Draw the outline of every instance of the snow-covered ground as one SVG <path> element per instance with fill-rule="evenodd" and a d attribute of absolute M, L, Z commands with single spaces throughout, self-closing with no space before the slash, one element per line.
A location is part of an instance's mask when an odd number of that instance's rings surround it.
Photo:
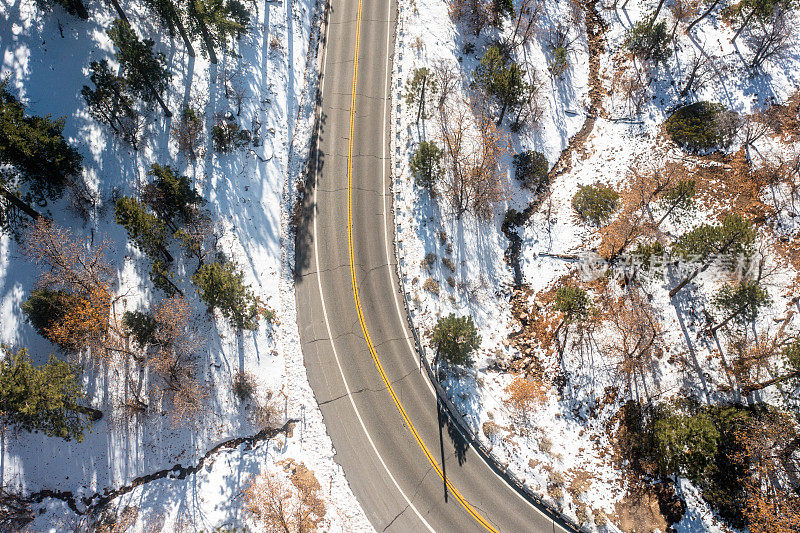
<path fill-rule="evenodd" d="M 459 220 L 446 211 L 444 198 L 434 198 L 414 183 L 408 162 L 420 140 L 440 140 L 437 116 L 417 123 L 417 108 L 405 102 L 406 81 L 417 67 L 433 68 L 443 59 L 459 71 L 458 92 L 467 95 L 475 66 L 485 47 L 502 36 L 508 39 L 515 28 L 507 21 L 503 30 L 488 28 L 478 40 L 466 34 L 451 20 L 445 0 L 418 0 L 401 6 L 394 80 L 394 188 L 400 262 L 414 322 L 426 343 L 438 317 L 454 312 L 473 316 L 483 339 L 473 370 L 452 375 L 445 384 L 452 399 L 498 459 L 534 490 L 591 529 L 604 529 L 607 519 L 628 530 L 667 527 L 657 509 L 635 510 L 626 494 L 631 486 L 613 453 L 614 416 L 628 396 L 609 394 L 624 378 L 606 347 L 616 335 L 606 322 L 590 333 L 589 346 L 568 344 L 562 361 L 551 351 L 533 347 L 545 370 L 547 399 L 521 424 L 507 403 L 507 387 L 515 377 L 507 365 L 523 356 L 513 338 L 522 328 L 513 315 L 510 301 L 513 277 L 503 257 L 509 242 L 500 230 L 505 210 L 526 208 L 533 196 L 514 181 L 510 154 L 533 149 L 545 154 L 551 166 L 583 123 L 589 104 L 587 37 L 568 22 L 573 15 L 570 3 L 543 0 L 534 38 L 526 48 L 513 52 L 518 61 L 528 57 L 543 85 L 543 114 L 536 127 L 517 134 L 507 130 L 511 145 L 501 164 L 507 179 L 508 199 L 495 205 L 493 217 L 483 222 L 467 214 Z M 653 68 L 653 82 L 642 87 L 639 107 L 624 96 L 619 79 L 634 75 L 624 43 L 627 31 L 659 3 L 630 0 L 624 10 L 608 1 L 595 4 L 605 24 L 599 73 L 602 97 L 598 118 L 585 142 L 571 154 L 570 164 L 556 178 L 527 223 L 518 230 L 523 240 L 520 261 L 531 308 L 569 274 L 579 277 L 586 273 L 573 256 L 597 251 L 602 233 L 578 220 L 570 202 L 580 186 L 600 182 L 622 192 L 630 185 L 633 171 L 647 175 L 669 162 L 696 171 L 716 163 L 687 155 L 664 136 L 662 123 L 682 103 L 704 100 L 719 102 L 744 115 L 784 102 L 800 88 L 800 39 L 796 39 L 782 59 L 766 63 L 761 72 L 751 73 L 744 67 L 751 54 L 743 36 L 731 45 L 734 29 L 715 13 L 699 23 L 688 37 L 682 21 L 676 35 L 677 49 L 664 65 Z M 730 383 L 721 346 L 702 336 L 704 309 L 713 310 L 712 297 L 723 281 L 717 271 L 700 275 L 692 303 L 666 296 L 676 279 L 648 279 L 642 283 L 662 330 L 666 354 L 658 357 L 635 393 L 662 399 L 691 396 L 713 403 L 731 398 L 723 391 Z M 771 273 L 764 281 L 772 302 L 760 314 L 753 331 L 773 333 L 790 311 L 797 269 L 771 248 L 778 241 L 771 229 L 759 229 L 759 248 L 766 250 Z M 723 184 L 699 178 L 697 208 L 663 223 L 663 233 L 672 238 L 701 223 L 713 221 L 740 199 Z M 680 480 L 678 491 L 689 507 L 681 521 L 673 526 L 679 531 L 715 531 L 724 527 L 688 480 Z M 553 80 L 547 69 L 546 36 L 558 20 L 568 24 L 574 34 L 569 67 L 564 76 Z M 778 155 L 796 153 L 796 146 L 770 134 L 751 146 L 755 168 Z M 680 95 L 693 58 L 704 53 L 713 58 L 700 86 L 684 100 Z M 659 18 L 672 28 L 676 2 L 666 2 Z M 781 402 L 781 397 L 764 390 L 761 400 Z M 424 288 L 427 279 L 438 281 L 438 293 Z M 730 154 L 742 148 L 739 138 L 730 149 Z M 474 44 L 474 53 L 464 50 L 467 42 Z M 611 294 L 622 294 L 611 282 Z"/>
<path fill-rule="evenodd" d="M 42 12 L 33 0 L 13 0 L 0 4 L 0 72 L 10 79 L 9 89 L 20 96 L 31 114 L 65 116 L 65 138 L 83 155 L 84 177 L 97 202 L 83 219 L 69 207 L 69 197 L 43 208 L 57 224 L 70 227 L 82 239 L 106 237 L 113 242 L 107 256 L 118 277 L 117 294 L 123 296 L 118 312 L 149 308 L 160 296 L 149 279 L 147 259 L 128 243 L 124 230 L 113 219 L 113 196 L 138 192 L 152 163 L 170 164 L 189 177 L 207 202 L 221 251 L 236 262 L 262 303 L 276 312 L 272 326 L 263 321 L 256 332 L 235 332 L 222 317 L 208 315 L 187 280 L 192 268 L 178 259 L 179 283 L 192 304 L 194 325 L 202 339 L 198 369 L 210 393 L 199 418 L 176 424 L 157 406 L 144 416 L 124 417 L 119 408 L 122 368 L 85 366 L 83 380 L 90 403 L 105 414 L 80 444 L 34 434 L 4 432 L 2 436 L 2 479 L 5 486 L 26 494 L 43 490 L 72 492 L 76 498 L 121 487 L 144 475 L 179 464 L 189 468 L 218 443 L 258 432 L 248 413 L 254 402 L 241 403 L 232 390 L 233 375 L 242 370 L 255 377 L 257 401 L 272 399 L 280 420 L 298 419 L 291 432 L 250 446 L 222 450 L 206 461 L 202 470 L 181 480 L 167 478 L 147 483 L 110 502 L 113 509 L 134 508 L 138 530 L 205 530 L 238 526 L 248 521 L 241 493 L 254 474 L 278 471 L 290 461 L 306 465 L 318 480 L 326 505 L 325 525 L 329 531 L 367 531 L 372 529 L 333 459 L 333 449 L 306 378 L 298 336 L 292 274 L 293 242 L 288 220 L 312 127 L 321 3 L 315 0 L 258 1 L 251 4 L 249 29 L 236 46 L 237 54 L 219 53 L 219 65 L 211 65 L 196 42 L 197 57 L 189 58 L 178 35 L 172 39 L 140 2 L 120 2 L 137 33 L 156 41 L 156 51 L 164 52 L 173 78 L 165 98 L 176 117 L 185 105 L 201 111 L 204 123 L 203 154 L 194 162 L 179 153 L 170 134 L 170 123 L 156 106 L 145 111 L 146 130 L 137 152 L 89 116 L 79 90 L 88 80 L 89 62 L 112 57 L 113 47 L 105 32 L 116 15 L 107 2 L 88 2 L 89 22 L 70 16 L 57 5 L 51 14 Z M 25 259 L 12 236 L 0 234 L 0 342 L 26 347 L 37 364 L 57 349 L 26 324 L 20 306 L 34 286 L 36 271 Z M 231 117 L 242 127 L 252 130 L 255 142 L 230 154 L 214 153 L 210 132 L 218 113 Z M 48 511 L 36 516 L 35 530 L 58 531 L 89 526 L 59 499 L 45 498 L 39 507 Z"/>

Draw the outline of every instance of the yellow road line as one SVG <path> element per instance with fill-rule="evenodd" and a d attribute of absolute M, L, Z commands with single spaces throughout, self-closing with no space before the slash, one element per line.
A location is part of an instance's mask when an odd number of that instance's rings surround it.
<path fill-rule="evenodd" d="M 350 268 L 356 309 L 363 334 L 376 367 L 399 412 L 430 464 L 444 482 L 447 488 L 474 519 L 489 532 L 498 533 L 494 527 L 474 509 L 444 475 L 441 468 L 421 438 L 402 405 L 387 376 L 372 342 L 365 322 L 360 301 L 356 277 L 352 230 L 352 158 L 356 93 L 358 70 L 360 35 L 362 15 L 362 0 L 359 0 L 357 16 L 352 94 L 351 99 L 347 171 L 348 191 L 348 241 Z"/>

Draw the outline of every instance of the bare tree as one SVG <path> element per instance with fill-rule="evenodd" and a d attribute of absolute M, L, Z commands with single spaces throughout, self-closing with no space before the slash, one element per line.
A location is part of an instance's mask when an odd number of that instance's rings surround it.
<path fill-rule="evenodd" d="M 749 32 L 746 39 L 748 46 L 753 50 L 754 54 L 750 62 L 750 68 L 755 70 L 760 68 L 766 62 L 784 57 L 787 53 L 797 37 L 793 14 L 789 9 L 783 6 L 777 6 L 771 20 L 764 22 L 757 20 L 757 24 Z"/>
<path fill-rule="evenodd" d="M 459 219 L 468 211 L 485 220 L 490 216 L 496 203 L 503 199 L 506 193 L 504 182 L 499 166 L 500 159 L 507 150 L 507 143 L 502 133 L 489 117 L 481 116 L 475 117 L 473 111 L 467 103 L 462 101 L 446 102 L 440 110 L 441 136 L 449 168 L 442 180 L 443 196 L 447 198 L 455 216 Z"/>
<path fill-rule="evenodd" d="M 686 97 L 692 91 L 701 90 L 712 73 L 711 62 L 709 58 L 702 48 L 698 53 L 695 54 L 688 64 L 689 75 L 683 88 L 680 93 L 681 97 Z"/>
<path fill-rule="evenodd" d="M 514 22 L 514 30 L 509 42 L 512 50 L 525 47 L 529 41 L 535 34 L 535 24 L 541 15 L 543 7 L 541 0 L 522 0 L 518 9 L 516 18 Z"/>
<path fill-rule="evenodd" d="M 608 348 L 610 354 L 615 358 L 619 370 L 626 378 L 626 385 L 631 396 L 639 397 L 639 383 L 648 400 L 651 395 L 647 391 L 647 383 L 645 373 L 652 364 L 654 357 L 661 353 L 662 334 L 660 325 L 652 307 L 639 290 L 633 288 L 614 303 L 608 313 L 613 334 L 608 337 L 612 340 Z"/>
<path fill-rule="evenodd" d="M 743 144 L 745 148 L 746 161 L 751 162 L 751 157 L 750 150 L 756 142 L 770 132 L 770 126 L 767 118 L 763 113 L 759 112 L 742 118 L 740 131 L 743 135 Z"/>
<path fill-rule="evenodd" d="M 705 11 L 687 27 L 686 31 L 687 35 L 695 25 L 704 19 L 714 10 L 721 0 L 713 0 L 706 11 Z"/>
<path fill-rule="evenodd" d="M 319 494 L 319 483 L 310 471 L 301 465 L 297 465 L 291 480 L 287 480 L 285 475 L 278 473 L 269 473 L 252 479 L 244 491 L 244 498 L 247 510 L 261 523 L 266 527 L 266 531 L 286 533 L 309 533 L 316 532 L 325 514 L 325 505 Z M 298 476 L 299 467 L 303 469 Z"/>
<path fill-rule="evenodd" d="M 97 289 L 108 291 L 113 279 L 113 271 L 105 259 L 105 252 L 110 246 L 110 242 L 105 240 L 93 242 L 87 247 L 85 242 L 79 241 L 70 229 L 54 225 L 50 220 L 40 217 L 31 227 L 24 240 L 23 249 L 24 255 L 43 268 L 38 283 L 44 286 L 59 288 L 81 295 L 86 295 Z"/>
<path fill-rule="evenodd" d="M 433 66 L 433 71 L 434 77 L 437 83 L 439 95 L 437 107 L 439 110 L 451 96 L 456 87 L 459 80 L 459 76 L 456 68 L 449 62 L 443 59 L 438 59 Z"/>
<path fill-rule="evenodd" d="M 33 521 L 34 516 L 29 502 L 15 491 L 10 490 L 5 487 L 0 487 L 0 530 L 5 531 L 25 531 L 28 524 Z"/>
<path fill-rule="evenodd" d="M 477 39 L 482 32 L 492 21 L 492 0 L 449 0 L 449 12 L 452 19 L 464 25 L 467 30 L 472 32 Z"/>
<path fill-rule="evenodd" d="M 511 124 L 511 129 L 516 132 L 532 125 L 534 126 L 538 124 L 544 112 L 541 89 L 545 86 L 543 79 L 542 81 L 534 68 L 528 72 L 529 77 L 529 81 L 525 88 L 525 93 L 522 99 L 522 104 L 518 106 Z"/>

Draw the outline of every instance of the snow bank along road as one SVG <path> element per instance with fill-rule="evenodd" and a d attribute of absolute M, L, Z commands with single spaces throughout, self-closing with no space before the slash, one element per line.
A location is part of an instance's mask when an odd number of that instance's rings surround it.
<path fill-rule="evenodd" d="M 347 479 L 377 531 L 417 532 L 428 531 L 552 532 L 564 530 L 509 488 L 454 431 L 450 430 L 412 347 L 395 275 L 389 190 L 388 129 L 388 95 L 396 6 L 392 0 L 331 0 L 323 60 L 319 127 L 312 176 L 312 191 L 307 198 L 304 221 L 298 232 L 297 263 L 297 297 L 301 341 L 310 380 Z"/>

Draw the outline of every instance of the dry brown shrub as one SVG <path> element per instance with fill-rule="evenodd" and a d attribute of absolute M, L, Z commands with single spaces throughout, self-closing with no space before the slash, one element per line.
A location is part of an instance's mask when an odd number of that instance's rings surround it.
<path fill-rule="evenodd" d="M 107 360 L 111 355 L 108 349 L 111 347 L 109 341 L 111 301 L 111 295 L 105 287 L 95 287 L 86 294 L 79 296 L 73 300 L 63 318 L 47 329 L 48 338 L 59 346 L 68 347 L 76 351 L 89 347 L 90 353 L 94 360 Z"/>
<path fill-rule="evenodd" d="M 774 215 L 774 209 L 762 201 L 761 194 L 763 184 L 759 175 L 752 171 L 752 167 L 746 160 L 743 149 L 735 154 L 729 155 L 710 155 L 699 161 L 691 170 L 697 186 L 697 195 L 708 206 L 720 212 L 726 211 L 744 216 L 758 224 L 762 224 Z"/>
<path fill-rule="evenodd" d="M 800 530 L 800 496 L 792 490 L 792 480 L 797 474 L 797 469 L 795 453 L 800 445 L 796 424 L 790 415 L 772 409 L 758 416 L 748 417 L 743 423 L 739 423 L 734 431 L 735 451 L 730 458 L 734 464 L 745 466 L 747 474 L 743 484 L 747 494 L 744 515 L 751 531 L 755 533 L 787 533 Z"/>
<path fill-rule="evenodd" d="M 542 405 L 547 401 L 547 386 L 537 377 L 530 377 L 516 376 L 505 389 L 506 397 L 504 403 L 513 413 L 519 424 L 527 424 L 530 411 L 537 406 Z"/>
<path fill-rule="evenodd" d="M 699 14 L 702 3 L 700 0 L 675 0 L 669 4 L 669 8 L 674 18 L 676 27 L 681 22 L 689 23 L 696 18 Z"/>
<path fill-rule="evenodd" d="M 203 411 L 205 398 L 208 396 L 208 388 L 193 376 L 186 376 L 177 389 L 172 391 L 171 397 L 172 403 L 172 408 L 170 412 L 170 420 L 172 427 L 176 427 L 196 421 Z"/>
<path fill-rule="evenodd" d="M 157 326 L 154 336 L 155 352 L 150 355 L 146 363 L 161 380 L 163 391 L 172 401 L 171 421 L 174 426 L 196 420 L 202 412 L 204 399 L 208 396 L 208 389 L 197 377 L 196 353 L 201 344 L 200 339 L 191 325 L 192 313 L 188 302 L 181 296 L 163 299 L 155 306 L 154 315 Z"/>
<path fill-rule="evenodd" d="M 281 417 L 279 408 L 276 399 L 271 398 L 269 395 L 265 401 L 257 401 L 252 406 L 249 415 L 249 419 L 252 425 L 260 430 L 268 428 L 274 428 Z"/>
<path fill-rule="evenodd" d="M 773 104 L 766 112 L 769 123 L 780 139 L 787 143 L 795 143 L 800 141 L 800 91 L 793 94 L 784 104 Z"/>

